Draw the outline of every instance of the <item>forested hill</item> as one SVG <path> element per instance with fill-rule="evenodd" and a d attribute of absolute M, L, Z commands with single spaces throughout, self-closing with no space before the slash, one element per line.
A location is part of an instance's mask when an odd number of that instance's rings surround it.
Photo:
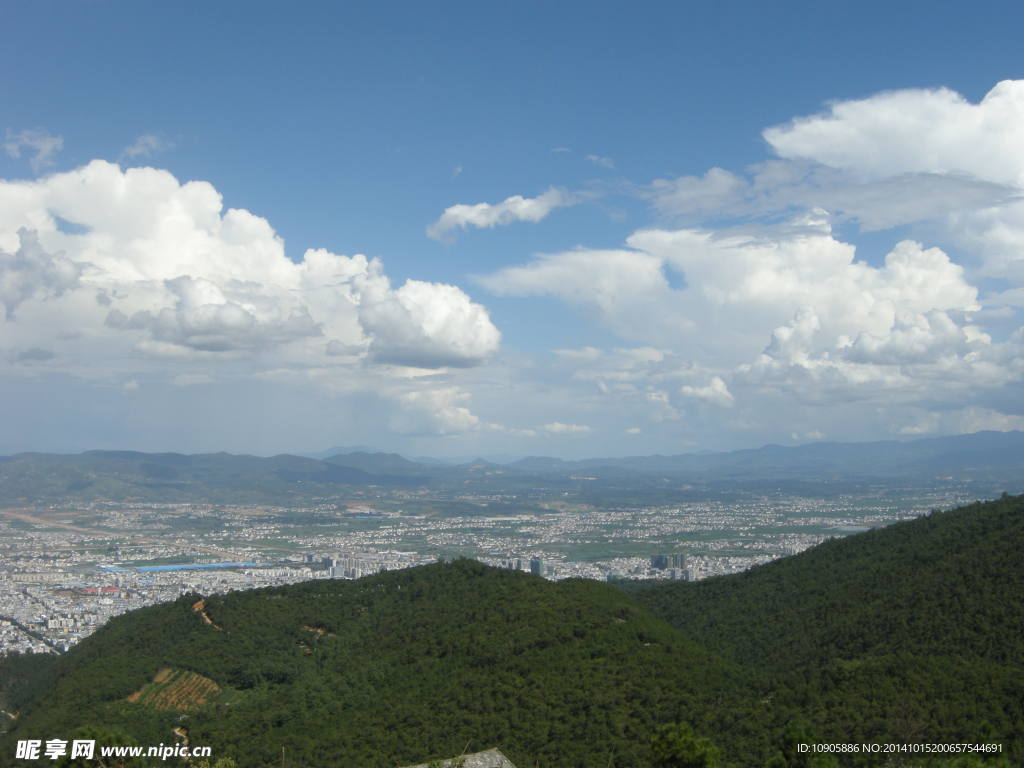
<path fill-rule="evenodd" d="M 699 582 L 640 586 L 630 589 L 647 608 L 711 650 L 772 678 L 777 701 L 814 713 L 811 717 L 822 736 L 842 740 L 870 740 L 885 732 L 920 742 L 976 739 L 992 732 L 1017 745 L 1017 764 L 1024 764 L 1024 607 L 1024 496 L 1005 498 L 930 515 L 850 537 L 828 541 L 800 555 L 776 561 L 741 574 Z"/>
<path fill-rule="evenodd" d="M 187 726 L 192 743 L 214 745 L 217 755 L 233 757 L 244 768 L 281 765 L 282 746 L 295 766 L 388 768 L 498 745 L 519 766 L 650 765 L 650 739 L 659 725 L 685 718 L 718 741 L 733 733 L 759 751 L 768 734 L 729 720 L 751 700 L 751 685 L 738 665 L 723 663 L 638 606 L 633 598 L 606 584 L 580 581 L 557 583 L 464 560 L 383 574 L 353 582 L 330 580 L 209 597 L 200 606 L 198 596 L 120 616 L 58 660 L 57 680 L 24 710 L 3 749 L 9 751 L 10 739 L 73 733 L 76 727 L 91 725 L 128 734 L 139 743 L 171 742 L 172 727 Z"/>
<path fill-rule="evenodd" d="M 810 766 L 948 766 L 948 755 L 846 753 L 833 762 L 796 753 L 796 743 L 1001 744 L 1002 754 L 954 763 L 958 767 L 1024 765 L 1024 497 L 1008 497 L 837 540 L 743 574 L 700 582 L 635 586 L 627 593 L 608 584 L 578 581 L 555 583 L 465 560 L 394 572 L 350 582 L 330 580 L 209 597 L 193 596 L 119 617 L 48 667 L 25 666 L 36 693 L 11 685 L 22 711 L 0 750 L 7 757 L 16 738 L 67 738 L 84 725 L 119 732 L 141 744 L 167 743 L 175 726 L 246 768 L 281 765 L 282 747 L 291 766 L 384 768 L 496 746 L 521 766 Z M 658 750 L 669 745 L 678 757 L 705 738 L 717 746 L 722 760 L 682 763 Z M 683 723 L 672 740 L 657 729 Z M 1 670 L 18 676 L 17 663 Z"/>

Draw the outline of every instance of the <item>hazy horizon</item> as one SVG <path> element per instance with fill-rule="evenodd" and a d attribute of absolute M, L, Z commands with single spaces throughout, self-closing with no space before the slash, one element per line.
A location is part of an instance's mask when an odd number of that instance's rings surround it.
<path fill-rule="evenodd" d="M 116 452 L 120 451 L 153 454 L 205 455 L 222 453 L 253 456 L 263 458 L 286 455 L 314 458 L 327 458 L 331 456 L 354 453 L 395 454 L 411 461 L 436 461 L 453 464 L 463 464 L 478 460 L 499 464 L 507 464 L 529 458 L 581 461 L 596 459 L 620 459 L 672 455 L 712 455 L 743 451 L 755 451 L 767 448 L 798 448 L 824 444 L 858 445 L 879 442 L 912 443 L 937 438 L 965 437 L 994 432 L 990 430 L 982 430 L 977 432 L 954 435 L 941 435 L 924 437 L 900 436 L 880 441 L 871 440 L 857 441 L 824 440 L 793 443 L 763 443 L 718 451 L 697 449 L 679 451 L 674 454 L 652 453 L 587 454 L 572 456 L 540 453 L 526 454 L 515 454 L 496 452 L 463 455 L 455 454 L 442 455 L 412 454 L 382 446 L 360 445 L 351 446 L 337 445 L 317 450 L 299 449 L 259 453 L 216 449 L 192 451 L 162 450 L 144 450 L 120 446 L 92 447 L 77 451 L 13 451 L 0 456 L 12 456 L 31 453 L 58 455 L 79 455 L 90 451 Z M 1022 430 L 1005 430 L 1019 435 Z"/>

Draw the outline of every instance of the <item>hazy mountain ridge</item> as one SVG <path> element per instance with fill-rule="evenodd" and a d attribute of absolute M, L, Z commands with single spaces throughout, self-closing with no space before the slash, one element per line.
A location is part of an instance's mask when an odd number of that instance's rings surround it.
<path fill-rule="evenodd" d="M 729 452 L 599 458 L 570 461 L 548 457 L 529 457 L 507 466 L 531 471 L 568 472 L 609 467 L 628 469 L 643 473 L 668 473 L 672 474 L 715 473 L 725 476 L 738 471 L 749 477 L 752 471 L 767 477 L 836 474 L 858 474 L 891 477 L 904 475 L 908 472 L 924 472 L 971 468 L 974 464 L 996 467 L 1024 467 L 1024 431 L 994 432 L 989 431 L 964 435 L 903 441 L 883 441 L 860 443 L 821 442 L 791 447 L 772 444 L 754 449 L 743 449 Z"/>
<path fill-rule="evenodd" d="M 319 459 L 285 454 L 263 457 L 219 453 L 211 454 L 146 453 L 127 451 L 90 451 L 75 455 L 26 453 L 0 458 L 0 501 L 38 498 L 136 498 L 168 501 L 201 500 L 225 503 L 232 501 L 264 501 L 277 503 L 335 493 L 339 487 L 376 485 L 388 487 L 448 487 L 469 482 L 490 487 L 529 487 L 534 483 L 562 486 L 590 479 L 609 484 L 656 485 L 664 481 L 705 483 L 792 480 L 826 481 L 832 478 L 898 481 L 954 476 L 960 479 L 1008 483 L 1024 475 L 1024 432 L 980 432 L 976 434 L 901 442 L 849 443 L 819 443 L 795 447 L 771 446 L 725 453 L 590 459 L 573 461 L 544 457 L 531 457 L 503 465 L 479 461 L 456 466 L 409 461 L 398 454 L 357 452 Z"/>

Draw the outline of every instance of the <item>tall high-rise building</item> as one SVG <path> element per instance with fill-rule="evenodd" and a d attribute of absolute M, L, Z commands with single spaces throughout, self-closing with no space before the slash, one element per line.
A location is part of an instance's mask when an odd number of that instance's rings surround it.
<path fill-rule="evenodd" d="M 544 576 L 544 564 L 542 560 L 534 558 L 530 560 L 530 570 L 531 574 L 540 576 Z"/>
<path fill-rule="evenodd" d="M 683 553 L 675 553 L 671 555 L 671 568 L 682 569 L 686 568 L 686 555 Z"/>
<path fill-rule="evenodd" d="M 668 568 L 669 558 L 667 555 L 655 555 L 651 557 L 650 563 L 652 568 L 659 570 L 663 570 Z"/>

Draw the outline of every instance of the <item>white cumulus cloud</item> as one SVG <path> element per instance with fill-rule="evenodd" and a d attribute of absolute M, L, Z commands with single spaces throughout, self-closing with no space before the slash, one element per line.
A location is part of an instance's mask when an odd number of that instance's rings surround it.
<path fill-rule="evenodd" d="M 628 239 L 629 251 L 580 250 L 538 257 L 526 265 L 504 269 L 483 279 L 484 286 L 504 295 L 549 295 L 579 307 L 625 339 L 645 344 L 661 356 L 638 367 L 620 354 L 613 357 L 589 349 L 559 352 L 560 357 L 577 368 L 574 378 L 592 381 L 602 394 L 619 402 L 648 402 L 648 419 L 661 422 L 691 418 L 689 403 L 703 402 L 738 410 L 741 401 L 754 410 L 768 395 L 818 403 L 858 400 L 909 402 L 927 392 L 936 401 L 956 401 L 969 385 L 988 391 L 1013 379 L 1015 352 L 970 321 L 983 304 L 963 269 L 942 250 L 908 240 L 897 243 L 878 267 L 859 260 L 854 246 L 835 237 L 822 214 L 812 212 L 795 221 L 751 234 L 690 229 L 637 231 Z M 664 275 L 671 271 L 681 276 L 681 287 L 670 286 Z M 743 416 L 742 423 L 763 421 L 763 417 Z"/>
<path fill-rule="evenodd" d="M 665 260 L 641 250 L 601 250 L 579 249 L 560 253 L 540 255 L 528 264 L 510 267 L 479 278 L 479 282 L 494 293 L 504 296 L 542 295 L 556 297 L 581 308 L 609 325 L 625 338 L 658 343 L 664 339 L 679 338 L 693 323 L 678 312 L 662 312 L 663 307 L 671 306 L 673 293 L 664 272 Z"/>
<path fill-rule="evenodd" d="M 531 222 L 541 221 L 555 208 L 573 204 L 573 199 L 566 191 L 556 188 L 550 188 L 538 196 L 530 199 L 519 195 L 513 195 L 498 203 L 457 204 L 446 209 L 436 222 L 430 225 L 427 230 L 428 236 L 436 240 L 443 240 L 456 230 L 464 230 L 470 227 L 479 228 L 491 228 L 520 221 Z"/>
<path fill-rule="evenodd" d="M 944 223 L 944 235 L 964 250 L 980 258 L 983 273 L 1024 285 L 1024 80 L 998 82 L 976 105 L 948 88 L 891 91 L 860 100 L 834 102 L 827 111 L 767 129 L 763 137 L 783 160 L 836 170 L 841 175 L 819 189 L 820 204 L 845 209 L 872 229 L 934 218 Z"/>
<path fill-rule="evenodd" d="M 859 100 L 834 102 L 825 113 L 795 119 L 787 124 L 766 129 L 763 137 L 780 157 L 808 159 L 831 167 L 851 170 L 868 177 L 883 178 L 908 173 L 961 173 L 1000 183 L 1024 187 L 1024 81 L 1005 80 L 999 83 L 976 105 L 948 88 L 890 91 Z"/>
<path fill-rule="evenodd" d="M 1024 121 L 1024 81 L 1004 81 L 975 103 L 948 89 L 910 89 L 832 103 L 822 112 L 766 129 L 763 134 L 773 156 L 739 171 L 713 167 L 700 174 L 659 179 L 640 189 L 658 218 L 675 226 L 636 230 L 620 249 L 585 249 L 540 255 L 484 276 L 480 283 L 501 296 L 550 296 L 573 306 L 627 341 L 664 352 L 664 359 L 637 366 L 614 354 L 590 348 L 557 352 L 574 383 L 593 385 L 593 408 L 602 397 L 610 409 L 643 416 L 653 428 L 722 429 L 769 435 L 767 424 L 779 434 L 872 437 L 878 430 L 918 434 L 1010 427 L 1019 421 L 1016 391 L 1024 377 Z M 912 225 L 913 240 L 903 231 L 877 256 L 878 235 L 863 252 L 855 246 L 860 233 Z M 730 407 L 716 415 L 701 402 Z"/>
<path fill-rule="evenodd" d="M 42 299 L 58 296 L 78 285 L 82 267 L 58 253 L 50 254 L 43 250 L 34 231 L 20 228 L 16 234 L 18 245 L 13 253 L 0 248 L 0 303 L 4 308 L 6 319 L 14 319 L 16 309 L 24 302 L 33 298 Z"/>
<path fill-rule="evenodd" d="M 398 408 L 393 411 L 390 418 L 390 426 L 399 433 L 414 435 L 446 435 L 459 434 L 481 428 L 480 419 L 462 404 L 469 399 L 469 395 L 456 387 L 443 387 L 423 389 L 404 393 L 397 397 Z"/>
<path fill-rule="evenodd" d="M 490 321 L 487 311 L 479 304 L 472 302 L 459 288 L 449 285 L 410 280 L 397 290 L 392 289 L 388 280 L 378 269 L 362 281 L 358 318 L 370 338 L 370 354 L 382 362 L 428 368 L 447 366 L 464 367 L 477 364 L 495 351 L 500 343 L 500 334 Z"/>
<path fill-rule="evenodd" d="M 583 308 L 625 338 L 672 349 L 704 364 L 738 364 L 756 357 L 769 342 L 770 329 L 785 326 L 800 311 L 811 311 L 821 322 L 812 335 L 814 349 L 844 348 L 865 334 L 887 340 L 894 331 L 928 312 L 963 313 L 978 309 L 977 290 L 966 281 L 963 270 L 942 251 L 907 241 L 896 246 L 879 268 L 857 260 L 855 247 L 836 238 L 825 223 L 812 217 L 795 227 L 757 235 L 719 235 L 703 230 L 640 230 L 626 241 L 632 250 L 580 250 L 542 256 L 525 265 L 507 268 L 481 279 L 484 286 L 501 295 L 550 295 Z M 686 280 L 683 288 L 671 288 L 665 276 L 671 270 Z"/>
<path fill-rule="evenodd" d="M 285 256 L 284 243 L 266 220 L 243 209 L 224 209 L 220 194 L 206 181 L 181 183 L 168 172 L 152 168 L 126 169 L 99 159 L 83 167 L 36 181 L 0 181 L 0 296 L 8 321 L 0 325 L 0 344 L 12 348 L 36 346 L 54 350 L 59 359 L 96 369 L 105 359 L 123 366 L 142 365 L 147 357 L 261 359 L 281 366 L 333 366 L 375 361 L 426 368 L 477 365 L 497 350 L 501 337 L 484 309 L 456 286 L 412 280 L 393 288 L 379 260 L 309 249 L 298 263 Z"/>
<path fill-rule="evenodd" d="M 716 375 L 706 386 L 700 387 L 685 385 L 680 388 L 680 393 L 685 396 L 695 398 L 718 406 L 732 406 L 734 398 L 724 381 Z"/>

